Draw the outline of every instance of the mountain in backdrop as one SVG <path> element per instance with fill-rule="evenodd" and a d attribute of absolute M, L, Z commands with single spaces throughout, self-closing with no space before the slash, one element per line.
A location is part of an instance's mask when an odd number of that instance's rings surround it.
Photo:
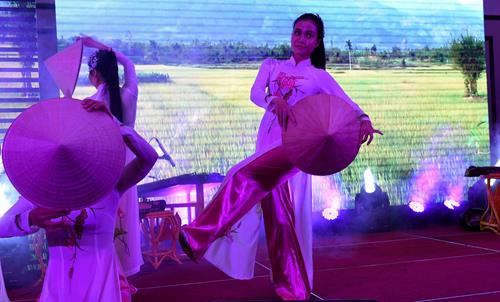
<path fill-rule="evenodd" d="M 306 0 L 284 1 L 242 0 L 225 1 L 221 0 L 204 1 L 160 0 L 85 1 L 77 0 L 56 0 L 58 35 L 66 38 L 82 34 L 94 36 L 104 40 L 120 39 L 133 42 L 154 40 L 158 42 L 227 41 L 238 41 L 260 45 L 265 44 L 289 43 L 293 20 L 302 13 L 307 12 L 319 13 L 324 21 L 326 29 L 325 43 L 327 47 L 345 47 L 346 40 L 350 40 L 355 48 L 371 47 L 374 43 L 379 49 L 397 47 L 403 48 L 440 47 L 449 42 L 451 38 L 466 32 L 483 38 L 483 13 L 481 0 L 400 1 L 392 0 L 360 0 L 354 1 L 332 0 L 310 1 Z"/>

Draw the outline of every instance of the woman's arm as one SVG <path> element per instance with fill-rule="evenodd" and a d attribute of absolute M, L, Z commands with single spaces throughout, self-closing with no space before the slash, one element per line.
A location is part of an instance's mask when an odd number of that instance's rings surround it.
<path fill-rule="evenodd" d="M 21 195 L 18 200 L 4 215 L 0 217 L 0 238 L 4 237 L 25 236 L 37 232 L 39 228 L 52 229 L 59 228 L 66 224 L 66 222 L 62 220 L 56 221 L 52 221 L 53 219 L 57 219 L 70 214 L 70 209 L 41 208 L 35 206 Z"/>
<path fill-rule="evenodd" d="M 34 207 L 31 203 L 21 196 L 16 203 L 6 212 L 0 217 L 0 238 L 19 236 L 24 236 L 38 231 L 38 227 L 31 227 L 29 223 L 29 213 Z"/>
<path fill-rule="evenodd" d="M 118 63 L 124 67 L 124 83 L 123 88 L 128 89 L 131 94 L 137 99 L 138 93 L 138 83 L 137 76 L 134 63 L 126 56 L 121 52 L 117 50 L 113 50 L 117 58 Z"/>
<path fill-rule="evenodd" d="M 361 145 L 366 142 L 368 146 L 372 141 L 375 133 L 382 135 L 384 134 L 377 129 L 373 128 L 371 121 L 368 115 L 360 108 L 358 104 L 353 101 L 346 93 L 342 88 L 326 70 L 318 70 L 318 83 L 320 83 L 322 92 L 326 94 L 332 95 L 336 95 L 342 97 L 354 110 L 358 112 L 361 121 L 360 140 Z"/>
<path fill-rule="evenodd" d="M 250 100 L 258 106 L 263 108 L 267 110 L 270 103 L 273 98 L 268 92 L 268 88 L 270 79 L 271 70 L 274 63 L 273 59 L 267 58 L 269 59 L 264 60 L 260 67 L 257 75 L 253 85 L 251 89 Z"/>
<path fill-rule="evenodd" d="M 132 61 L 122 53 L 118 50 L 114 50 L 110 47 L 101 42 L 98 41 L 90 37 L 86 36 L 81 37 L 77 38 L 82 41 L 84 46 L 94 48 L 101 50 L 112 51 L 115 53 L 118 63 L 124 66 L 124 87 L 128 89 L 130 93 L 136 96 L 138 95 L 138 83 L 134 65 Z"/>
<path fill-rule="evenodd" d="M 132 128 L 125 126 L 121 126 L 120 129 L 125 143 L 134 154 L 136 157 L 128 164 L 126 166 L 118 183 L 117 188 L 121 195 L 123 193 L 128 189 L 139 182 L 147 175 L 154 165 L 158 157 L 158 155 L 152 146 L 148 143 L 136 132 Z"/>
<path fill-rule="evenodd" d="M 291 89 L 285 96 L 274 96 L 270 94 L 269 87 L 271 74 L 273 67 L 276 62 L 274 59 L 265 59 L 261 66 L 251 90 L 251 100 L 257 105 L 275 114 L 281 127 L 283 127 L 286 131 L 289 120 L 295 121 L 291 108 L 288 104 L 288 98 L 292 91 Z"/>
<path fill-rule="evenodd" d="M 81 40 L 84 46 L 87 47 L 96 48 L 100 50 L 112 51 L 112 48 L 108 46 L 103 43 L 96 40 L 91 37 L 87 36 L 80 36 L 82 37 L 77 37 L 77 41 Z"/>
<path fill-rule="evenodd" d="M 330 95 L 334 95 L 339 96 L 346 100 L 352 107 L 355 111 L 359 112 L 360 117 L 365 119 L 369 119 L 368 115 L 350 98 L 342 88 L 330 74 L 325 70 L 318 70 L 318 77 L 317 82 L 320 86 L 323 93 Z"/>
<path fill-rule="evenodd" d="M 137 110 L 138 90 L 138 81 L 136 76 L 135 67 L 132 61 L 122 53 L 118 51 L 114 51 L 116 55 L 118 62 L 124 66 L 124 84 L 121 89 L 121 93 L 123 113 L 123 120 L 124 124 L 128 126 L 133 128 L 135 123 Z"/>
<path fill-rule="evenodd" d="M 158 157 L 158 155 L 152 146 L 148 143 L 136 132 L 131 127 L 124 125 L 120 125 L 120 131 L 124 142 L 136 157 L 127 165 L 126 165 L 117 185 L 117 189 L 121 194 L 144 178 L 147 175 L 154 165 Z M 102 111 L 107 112 L 110 117 L 113 118 L 110 114 L 106 106 L 102 106 L 100 102 L 92 100 L 87 100 L 82 103 L 82 107 L 89 112 L 96 111 Z"/>

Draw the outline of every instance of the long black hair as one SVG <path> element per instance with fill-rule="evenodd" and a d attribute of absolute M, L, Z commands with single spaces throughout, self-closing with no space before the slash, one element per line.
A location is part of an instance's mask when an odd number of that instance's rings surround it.
<path fill-rule="evenodd" d="M 319 43 L 318 45 L 311 54 L 311 57 L 310 57 L 312 65 L 319 69 L 326 69 L 326 55 L 325 50 L 324 43 L 323 39 L 325 34 L 323 21 L 318 14 L 306 13 L 297 18 L 293 24 L 294 28 L 297 22 L 307 20 L 312 22 L 315 24 L 317 31 L 317 38 Z"/>
<path fill-rule="evenodd" d="M 116 55 L 113 51 L 103 50 L 99 50 L 94 54 L 96 63 L 94 69 L 98 71 L 101 75 L 108 91 L 110 99 L 110 110 L 113 115 L 121 122 L 123 122 L 123 114 L 119 82 L 118 67 Z"/>

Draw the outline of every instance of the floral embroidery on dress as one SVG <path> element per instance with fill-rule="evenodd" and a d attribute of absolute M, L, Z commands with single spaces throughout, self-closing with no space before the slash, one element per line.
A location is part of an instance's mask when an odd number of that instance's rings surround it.
<path fill-rule="evenodd" d="M 302 85 L 298 85 L 297 80 L 303 80 L 307 78 L 300 76 L 288 75 L 284 72 L 280 72 L 276 78 L 276 79 L 272 81 L 276 86 L 276 89 L 272 96 L 278 96 L 283 98 L 287 102 L 293 93 L 297 94 L 299 92 L 303 92 L 298 88 Z M 269 126 L 268 133 L 271 131 L 273 125 L 277 118 L 275 115 Z"/>
<path fill-rule="evenodd" d="M 288 95 L 289 97 L 292 93 L 296 93 L 300 91 L 299 89 L 300 85 L 297 84 L 297 80 L 301 80 L 306 79 L 302 76 L 298 76 L 288 75 L 284 72 L 280 72 L 275 80 L 271 81 L 276 84 L 277 88 L 273 95 L 283 97 Z"/>
<path fill-rule="evenodd" d="M 118 215 L 119 222 L 119 226 L 114 228 L 114 240 L 117 240 L 122 243 L 125 249 L 126 254 L 130 256 L 130 250 L 128 245 L 126 241 L 127 230 L 124 228 L 123 223 L 123 219 L 125 215 L 124 211 L 122 209 L 118 208 L 117 217 Z"/>
<path fill-rule="evenodd" d="M 68 216 L 70 215 L 65 216 L 62 218 L 64 222 L 63 229 L 64 238 L 62 238 L 65 246 L 73 248 L 73 255 L 71 259 L 71 266 L 68 273 L 70 279 L 72 279 L 74 272 L 74 265 L 76 260 L 77 254 L 77 250 L 84 250 L 80 247 L 79 240 L 82 240 L 83 233 L 85 230 L 85 222 L 89 216 L 87 210 L 90 210 L 94 215 L 96 215 L 95 211 L 102 208 L 89 208 L 87 209 L 82 209 L 78 215 L 73 219 Z"/>
<path fill-rule="evenodd" d="M 230 242 L 233 242 L 233 235 L 238 233 L 240 228 L 241 228 L 242 222 L 240 221 L 239 223 L 235 225 L 227 231 L 224 235 Z"/>

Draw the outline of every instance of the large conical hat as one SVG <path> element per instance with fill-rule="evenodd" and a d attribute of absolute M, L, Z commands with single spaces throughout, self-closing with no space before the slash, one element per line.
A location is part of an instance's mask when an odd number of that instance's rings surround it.
<path fill-rule="evenodd" d="M 73 44 L 52 56 L 45 60 L 44 63 L 59 89 L 63 92 L 64 97 L 71 98 L 76 86 L 80 69 L 83 51 L 83 43 L 81 39 Z"/>
<path fill-rule="evenodd" d="M 6 173 L 13 185 L 21 195 L 35 204 L 42 207 L 79 209 L 90 206 L 110 192 L 115 187 L 123 171 L 125 160 L 125 149 L 118 125 L 104 112 L 87 112 L 77 100 L 65 98 L 46 100 L 32 106 L 19 115 L 9 128 L 4 138 L 2 153 L 3 162 Z"/>
<path fill-rule="evenodd" d="M 289 122 L 287 130 L 282 132 L 283 144 L 291 161 L 301 170 L 309 174 L 318 175 L 329 175 L 343 170 L 354 160 L 360 149 L 360 120 L 359 113 L 350 102 L 339 96 L 320 94 L 304 98 L 295 104 L 292 109 L 297 123 Z"/>

